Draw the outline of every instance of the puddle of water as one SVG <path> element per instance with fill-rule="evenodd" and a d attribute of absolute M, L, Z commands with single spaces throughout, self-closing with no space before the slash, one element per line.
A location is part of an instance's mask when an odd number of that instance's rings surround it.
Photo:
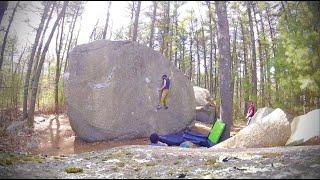
<path fill-rule="evenodd" d="M 35 126 L 35 134 L 37 141 L 36 147 L 30 151 L 34 154 L 41 154 L 53 156 L 66 155 L 76 154 L 86 152 L 101 150 L 126 145 L 145 145 L 149 144 L 149 138 L 144 138 L 131 140 L 113 141 L 105 141 L 89 143 L 82 140 L 76 137 L 69 123 L 68 117 L 65 115 L 60 115 L 57 117 L 53 115 L 43 117 L 35 117 L 40 121 L 36 121 Z"/>

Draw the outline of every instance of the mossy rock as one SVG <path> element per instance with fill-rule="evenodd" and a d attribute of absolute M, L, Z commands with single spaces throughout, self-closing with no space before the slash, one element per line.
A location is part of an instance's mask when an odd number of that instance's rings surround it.
<path fill-rule="evenodd" d="M 74 167 L 67 167 L 69 168 L 65 168 L 65 172 L 70 173 L 82 173 L 83 171 L 83 169 L 82 168 Z"/>

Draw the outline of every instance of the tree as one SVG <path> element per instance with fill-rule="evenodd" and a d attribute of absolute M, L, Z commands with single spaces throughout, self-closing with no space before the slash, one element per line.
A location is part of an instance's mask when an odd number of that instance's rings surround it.
<path fill-rule="evenodd" d="M 8 6 L 8 1 L 0 1 L 0 26 L 4 15 L 4 13 L 6 10 Z"/>
<path fill-rule="evenodd" d="M 171 38 L 169 33 L 170 31 L 170 1 L 167 1 L 166 9 L 164 14 L 165 16 L 165 25 L 163 37 L 163 50 L 165 57 L 169 58 L 169 39 Z"/>
<path fill-rule="evenodd" d="M 213 91 L 213 73 L 212 75 L 213 68 L 212 63 L 213 63 L 212 59 L 213 61 L 213 45 L 214 41 L 213 37 L 214 35 L 212 26 L 212 21 L 213 17 L 212 16 L 211 3 L 210 1 L 206 1 L 207 7 L 208 5 L 209 21 L 210 38 L 210 57 L 209 62 L 210 66 L 209 71 L 209 92 L 212 93 Z"/>
<path fill-rule="evenodd" d="M 259 55 L 260 71 L 260 101 L 263 108 L 264 105 L 264 68 L 263 64 L 262 49 L 260 33 L 259 28 L 259 24 L 256 17 L 256 4 L 252 4 L 253 14 L 254 12 L 254 18 L 256 26 L 257 35 L 258 39 L 258 45 Z"/>
<path fill-rule="evenodd" d="M 138 24 L 139 20 L 140 9 L 141 5 L 141 1 L 138 1 L 137 10 L 136 8 L 135 14 L 135 18 L 133 30 L 133 36 L 132 41 L 135 41 L 133 42 L 137 41 Z"/>
<path fill-rule="evenodd" d="M 55 85 L 55 113 L 58 114 L 59 112 L 59 82 L 60 78 L 61 66 L 60 64 L 62 64 L 63 56 L 61 56 L 62 47 L 63 41 L 64 27 L 66 15 L 65 11 L 62 17 L 62 22 L 57 26 L 61 26 L 60 37 L 59 39 L 59 33 L 60 27 L 56 28 L 58 29 L 57 33 L 56 44 L 56 59 L 57 57 L 56 66 Z"/>
<path fill-rule="evenodd" d="M 255 43 L 255 39 L 253 27 L 253 22 L 251 12 L 251 2 L 246 2 L 247 6 L 247 11 L 249 19 L 250 33 L 251 46 L 251 50 L 252 54 L 251 53 L 252 63 L 252 68 L 251 66 L 252 74 L 252 78 L 251 83 L 253 84 L 251 94 L 252 92 L 253 97 L 252 99 L 254 103 L 255 104 L 256 104 L 257 92 L 257 80 L 256 63 L 256 58 Z"/>
<path fill-rule="evenodd" d="M 221 101 L 220 112 L 220 116 L 222 120 L 226 125 L 225 130 L 221 138 L 222 141 L 230 137 L 230 130 L 232 126 L 232 103 L 231 101 L 232 93 L 230 85 L 231 83 L 231 74 L 230 70 L 231 66 L 230 41 L 229 32 L 229 28 L 227 16 L 227 11 L 226 2 L 218 1 L 215 2 L 217 18 L 218 30 L 218 44 L 220 59 L 220 93 Z"/>
<path fill-rule="evenodd" d="M 0 56 L 0 70 L 1 72 L 2 68 L 4 57 L 3 58 L 4 54 L 4 53 L 7 41 L 8 35 L 10 31 L 10 28 L 12 24 L 15 14 L 17 10 L 17 8 L 19 5 L 20 1 L 18 1 L 15 6 L 13 10 L 12 14 L 9 20 L 9 23 L 5 32 L 5 34 L 2 45 Z M 0 84 L 1 86 L 1 82 L 0 80 Z"/>
<path fill-rule="evenodd" d="M 108 26 L 110 14 L 110 9 L 112 1 L 109 1 L 108 6 L 107 15 L 105 27 L 103 33 L 103 39 L 106 39 L 106 37 Z"/>
<path fill-rule="evenodd" d="M 32 91 L 30 104 L 30 108 L 28 112 L 28 125 L 29 127 L 33 127 L 34 118 L 34 114 L 35 108 L 36 98 L 39 80 L 41 74 L 42 68 L 45 58 L 47 52 L 52 38 L 58 24 L 60 20 L 64 14 L 68 5 L 69 1 L 64 1 L 62 10 L 60 12 L 52 28 L 51 32 L 45 45 L 42 53 L 41 56 L 38 67 L 35 74 L 34 75 L 35 79 L 32 85 Z"/>
<path fill-rule="evenodd" d="M 151 24 L 149 39 L 149 47 L 153 48 L 154 40 L 153 41 L 154 33 L 154 28 L 156 20 L 157 10 L 157 5 L 158 5 L 157 1 L 153 1 L 153 12 Z"/>
<path fill-rule="evenodd" d="M 27 109 L 28 93 L 29 88 L 29 84 L 31 73 L 33 63 L 35 56 L 36 50 L 38 46 L 40 37 L 43 30 L 43 27 L 46 19 L 48 15 L 48 11 L 51 5 L 53 5 L 53 3 L 46 2 L 44 6 L 45 6 L 43 12 L 39 26 L 37 30 L 35 40 L 32 47 L 30 58 L 28 62 L 27 72 L 26 73 L 24 87 L 23 106 L 23 117 L 24 119 L 28 117 Z M 54 8 L 53 6 L 52 9 L 51 14 Z M 44 38 L 44 35 L 43 36 Z M 38 51 L 39 53 L 39 50 Z"/>

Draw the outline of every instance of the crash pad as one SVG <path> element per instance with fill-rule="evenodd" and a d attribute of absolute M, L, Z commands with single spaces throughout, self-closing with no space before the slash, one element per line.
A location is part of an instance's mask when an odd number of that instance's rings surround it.
<path fill-rule="evenodd" d="M 216 144 L 218 143 L 221 136 L 225 128 L 225 123 L 223 123 L 219 118 L 215 123 L 210 132 L 208 136 L 208 138 L 212 143 Z"/>

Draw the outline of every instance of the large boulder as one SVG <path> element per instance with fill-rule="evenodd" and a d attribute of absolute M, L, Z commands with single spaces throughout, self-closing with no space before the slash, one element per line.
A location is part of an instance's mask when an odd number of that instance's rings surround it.
<path fill-rule="evenodd" d="M 291 135 L 286 144 L 287 146 L 302 145 L 311 145 L 320 144 L 320 109 L 316 109 L 304 115 L 300 116 L 294 118 L 291 124 Z"/>
<path fill-rule="evenodd" d="M 193 88 L 195 96 L 196 102 L 196 106 L 207 106 L 205 105 L 209 104 L 210 98 L 210 94 L 209 90 L 208 90 L 204 88 L 202 88 L 198 86 L 193 86 Z"/>
<path fill-rule="evenodd" d="M 195 113 L 195 99 L 192 87 L 189 81 L 175 67 L 159 53 L 145 46 L 128 41 L 114 41 L 100 40 L 91 43 L 77 46 L 70 52 L 69 63 L 64 75 L 65 81 L 65 90 L 67 109 L 71 127 L 80 138 L 88 142 L 104 140 L 129 139 L 147 137 L 154 132 L 161 134 L 165 134 L 174 133 L 185 128 L 193 122 Z M 159 94 L 157 90 L 161 85 L 161 76 L 166 73 L 171 81 L 171 86 L 168 99 L 168 109 L 161 109 L 157 112 L 156 107 L 159 102 Z"/>
<path fill-rule="evenodd" d="M 256 119 L 261 119 L 272 112 L 274 110 L 273 108 L 265 107 L 263 108 L 259 108 L 257 112 L 255 113 L 250 122 L 249 125 L 254 123 L 258 120 Z"/>
<path fill-rule="evenodd" d="M 277 108 L 271 113 L 266 116 L 262 119 L 251 125 L 246 127 L 238 132 L 237 134 L 230 138 L 216 145 L 215 147 L 230 148 L 254 148 L 269 147 L 284 146 L 290 136 L 290 124 L 285 113 L 281 109 Z"/>

